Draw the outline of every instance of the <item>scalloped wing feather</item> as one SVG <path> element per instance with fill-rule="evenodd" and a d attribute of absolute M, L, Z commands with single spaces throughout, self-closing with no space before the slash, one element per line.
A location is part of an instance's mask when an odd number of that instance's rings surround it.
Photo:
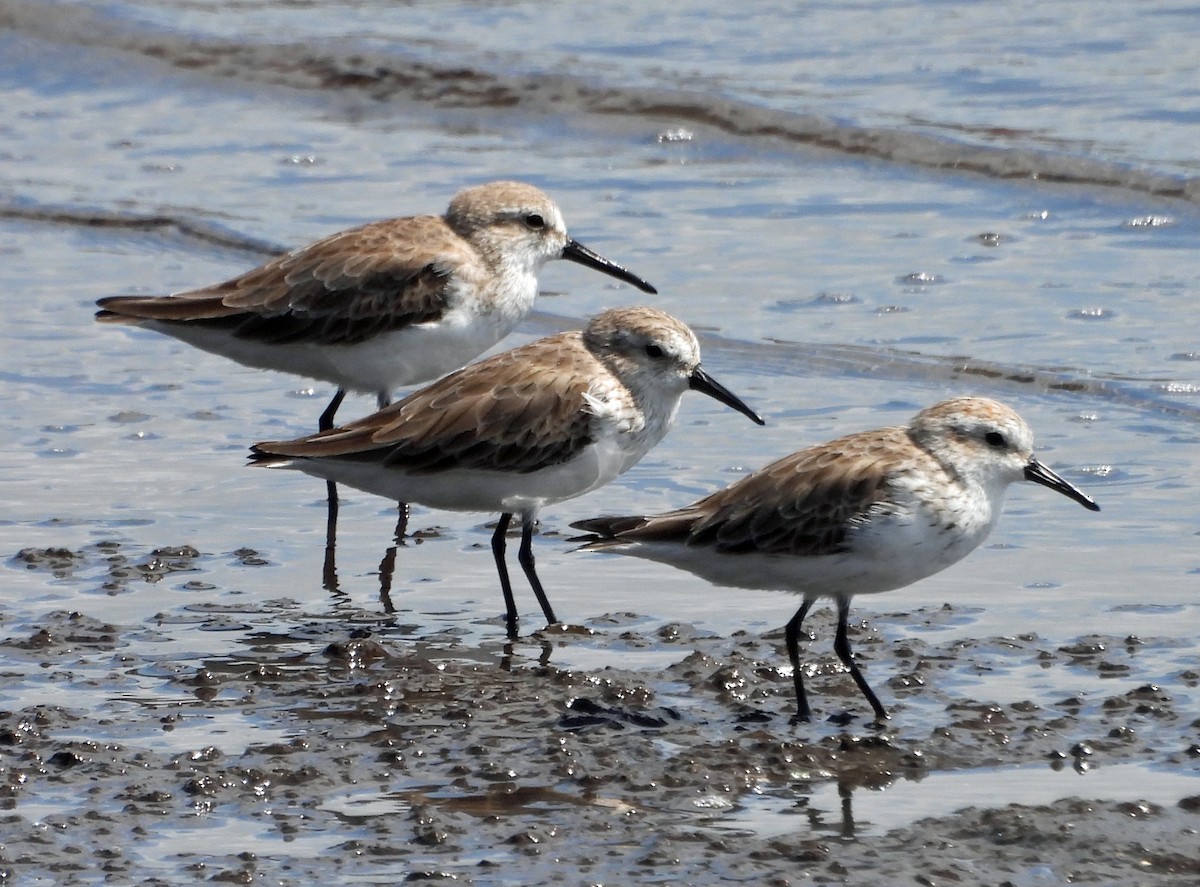
<path fill-rule="evenodd" d="M 579 522 L 576 526 L 621 541 L 673 541 L 695 546 L 710 546 L 729 553 L 753 552 L 806 556 L 833 554 L 843 550 L 847 534 L 864 518 L 887 503 L 891 481 L 902 467 L 893 447 L 880 447 L 881 442 L 893 445 L 906 437 L 905 428 L 888 429 L 885 439 L 877 432 L 852 435 L 791 454 L 685 508 L 643 518 L 602 518 Z"/>
<path fill-rule="evenodd" d="M 384 410 L 346 426 L 292 441 L 267 442 L 256 445 L 255 452 L 298 457 L 360 457 L 408 472 L 434 472 L 455 469 L 493 470 L 526 473 L 570 460 L 595 440 L 592 416 L 584 397 L 593 378 L 604 370 L 600 362 L 583 347 L 578 331 L 551 337 L 505 352 L 452 374 Z M 531 365 L 542 372 L 530 375 Z"/>
<path fill-rule="evenodd" d="M 471 247 L 449 229 L 438 216 L 421 216 L 380 221 L 339 233 L 279 257 L 237 277 L 214 286 L 158 297 L 118 296 L 100 300 L 99 320 L 110 322 L 135 322 L 146 319 L 213 323 L 228 327 L 241 338 L 278 343 L 318 341 L 328 344 L 354 344 L 385 332 L 441 318 L 449 306 L 448 281 L 453 271 L 471 277 L 479 259 Z"/>

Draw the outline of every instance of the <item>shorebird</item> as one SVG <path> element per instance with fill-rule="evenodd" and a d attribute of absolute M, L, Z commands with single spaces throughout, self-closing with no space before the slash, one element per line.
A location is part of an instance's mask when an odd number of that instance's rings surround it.
<path fill-rule="evenodd" d="M 834 649 L 879 720 L 888 714 L 854 662 L 846 629 L 851 597 L 900 588 L 948 567 L 980 545 L 997 523 L 1008 486 L 1021 479 L 1044 485 L 1097 512 L 1100 506 L 1033 456 L 1030 427 L 1013 409 L 995 401 L 975 396 L 944 401 L 918 413 L 909 424 L 854 434 L 793 453 L 686 507 L 650 516 L 600 517 L 571 524 L 587 533 L 585 549 L 603 549 L 667 563 L 725 587 L 788 590 L 804 598 L 784 631 L 800 719 L 811 718 L 797 646 L 803 621 L 816 599 L 833 597 L 838 610 Z"/>
<path fill-rule="evenodd" d="M 569 237 L 560 209 L 544 192 L 526 183 L 500 181 L 463 189 L 452 199 L 447 214 L 392 218 L 340 232 L 290 252 L 223 283 L 166 296 L 116 296 L 99 299 L 98 321 L 140 325 L 251 367 L 270 369 L 334 383 L 339 389 L 319 419 L 319 429 L 329 429 L 347 391 L 374 393 L 380 407 L 387 406 L 396 387 L 427 382 L 464 365 L 505 337 L 530 312 L 538 290 L 537 274 L 549 260 L 565 259 L 602 272 L 648 293 L 657 292 L 649 283 Z"/>
<path fill-rule="evenodd" d="M 608 310 L 591 319 L 585 329 L 544 338 L 466 367 L 372 415 L 336 429 L 290 441 L 263 442 L 252 447 L 252 463 L 290 468 L 390 499 L 450 510 L 501 512 L 492 540 L 492 549 L 505 602 L 508 636 L 516 638 L 518 617 L 505 561 L 506 532 L 514 515 L 520 515 L 522 535 L 518 559 L 549 624 L 558 622 L 535 569 L 531 537 L 539 509 L 600 487 L 632 467 L 664 437 L 674 421 L 682 394 L 689 389 L 701 391 L 763 425 L 758 415 L 702 369 L 697 339 L 685 324 L 656 308 L 637 307 Z"/>

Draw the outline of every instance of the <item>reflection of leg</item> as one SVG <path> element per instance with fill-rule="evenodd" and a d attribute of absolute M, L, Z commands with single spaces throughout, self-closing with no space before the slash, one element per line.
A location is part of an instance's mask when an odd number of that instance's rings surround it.
<path fill-rule="evenodd" d="M 811 713 L 803 683 L 803 673 L 799 658 L 798 642 L 802 624 L 815 599 L 806 597 L 801 606 L 785 627 L 785 641 L 790 662 L 793 668 L 793 678 L 798 708 L 797 717 L 806 721 L 811 719 Z"/>
<path fill-rule="evenodd" d="M 380 601 L 383 611 L 388 614 L 393 614 L 395 610 L 391 597 L 391 593 L 397 552 L 397 545 L 392 545 L 386 550 L 379 567 L 380 581 Z"/>
<path fill-rule="evenodd" d="M 502 647 L 499 663 L 500 670 L 511 672 L 513 668 L 516 649 L 514 642 L 510 639 Z M 543 637 L 538 640 L 540 651 L 538 658 L 538 665 L 544 667 L 549 665 L 553 649 L 553 644 Z"/>
<path fill-rule="evenodd" d="M 886 720 L 888 715 L 876 696 L 867 683 L 853 659 L 847 632 L 847 626 L 850 601 L 848 597 L 837 599 L 838 618 L 834 649 L 842 663 L 848 668 L 853 679 L 873 709 L 877 720 Z"/>
<path fill-rule="evenodd" d="M 393 539 L 393 545 L 389 546 L 380 564 L 380 600 L 385 612 L 390 614 L 395 612 L 391 597 L 391 592 L 398 547 L 403 545 L 403 540 L 406 534 L 410 510 L 408 504 L 401 502 L 398 506 L 398 518 Z"/>
<path fill-rule="evenodd" d="M 502 513 L 491 541 L 492 548 L 506 608 L 506 624 L 508 637 L 514 639 L 518 638 L 518 616 L 505 559 L 506 541 L 506 534 L 512 518 L 513 513 Z"/>
<path fill-rule="evenodd" d="M 855 826 L 852 803 L 852 791 L 850 785 L 845 780 L 838 780 L 838 792 L 841 803 L 842 820 L 841 837 L 848 839 L 855 837 Z"/>
<path fill-rule="evenodd" d="M 532 517 L 523 518 L 522 531 L 522 536 L 518 559 L 541 607 L 548 624 L 553 624 L 558 621 L 536 573 L 535 560 L 532 551 L 532 536 L 534 521 Z"/>
<path fill-rule="evenodd" d="M 330 403 L 321 415 L 319 419 L 319 431 L 325 431 L 334 428 L 334 417 L 346 395 L 346 389 L 339 388 Z"/>
<path fill-rule="evenodd" d="M 324 589 L 334 593 L 339 593 L 338 581 L 336 569 L 336 540 L 339 502 L 336 483 L 327 480 L 327 515 L 326 540 L 322 575 Z"/>

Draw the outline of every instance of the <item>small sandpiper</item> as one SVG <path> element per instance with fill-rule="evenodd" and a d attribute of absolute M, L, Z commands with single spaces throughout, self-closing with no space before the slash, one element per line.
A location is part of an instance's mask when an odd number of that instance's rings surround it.
<path fill-rule="evenodd" d="M 372 415 L 339 428 L 295 440 L 256 443 L 251 458 L 255 464 L 294 469 L 387 498 L 447 510 L 501 512 L 491 543 L 506 607 L 508 636 L 516 638 L 518 617 L 504 556 L 506 531 L 514 515 L 521 516 L 522 536 L 518 558 L 549 624 L 558 622 L 535 570 L 531 534 L 540 508 L 588 493 L 630 469 L 664 437 L 674 421 L 684 391 L 699 390 L 763 425 L 758 414 L 702 370 L 698 340 L 686 325 L 662 311 L 645 307 L 606 310 L 590 320 L 585 329 L 544 338 L 466 367 Z"/>
<path fill-rule="evenodd" d="M 829 596 L 837 602 L 836 653 L 873 709 L 877 721 L 888 715 L 854 662 L 846 629 L 851 597 L 900 588 L 948 567 L 980 545 L 997 523 L 1008 486 L 1021 479 L 1044 485 L 1097 512 L 1100 506 L 1033 456 L 1031 429 L 1015 411 L 999 402 L 979 397 L 964 397 L 941 402 L 918 413 L 909 424 L 854 434 L 789 455 L 684 508 L 651 516 L 601 517 L 571 524 L 587 533 L 585 549 L 604 549 L 667 563 L 725 587 L 790 590 L 804 599 L 785 631 L 800 719 L 811 718 L 797 646 L 802 622 L 816 599 Z"/>
<path fill-rule="evenodd" d="M 378 221 L 332 235 L 290 252 L 224 283 L 167 296 L 117 296 L 99 299 L 99 321 L 134 324 L 170 335 L 192 345 L 252 367 L 276 370 L 337 384 L 338 392 L 319 419 L 319 428 L 328 430 L 347 391 L 375 393 L 380 407 L 387 406 L 396 387 L 427 382 L 464 365 L 504 338 L 530 312 L 538 291 L 537 275 L 549 260 L 565 259 L 600 271 L 650 294 L 657 292 L 649 283 L 570 238 L 558 206 L 538 188 L 519 182 L 499 181 L 460 190 L 444 216 L 423 215 Z"/>

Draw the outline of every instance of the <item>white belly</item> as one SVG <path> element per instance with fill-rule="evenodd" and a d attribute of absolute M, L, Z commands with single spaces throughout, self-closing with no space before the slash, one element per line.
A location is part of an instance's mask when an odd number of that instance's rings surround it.
<path fill-rule="evenodd" d="M 300 471 L 394 501 L 420 504 L 430 508 L 460 511 L 534 513 L 542 506 L 580 496 L 610 481 L 626 468 L 627 456 L 613 440 L 605 440 L 584 450 L 578 457 L 562 464 L 523 474 L 496 471 L 452 470 L 426 474 L 409 474 L 400 470 L 381 467 L 379 463 L 343 458 L 296 459 L 278 466 Z"/>
<path fill-rule="evenodd" d="M 744 553 L 723 553 L 706 546 L 689 546 L 677 543 L 635 543 L 611 546 L 611 551 L 669 564 L 723 587 L 789 591 L 808 596 L 848 596 L 877 593 L 899 588 L 934 574 L 966 556 L 986 538 L 993 526 L 992 513 L 979 513 L 975 521 L 966 516 L 950 530 L 934 525 L 922 511 L 896 517 L 880 517 L 850 539 L 848 550 L 837 554 L 807 555 Z"/>
<path fill-rule="evenodd" d="M 364 342 L 348 345 L 323 345 L 311 342 L 273 344 L 238 338 L 227 331 L 190 323 L 145 322 L 142 326 L 171 336 L 190 345 L 250 367 L 273 370 L 328 382 L 352 391 L 365 393 L 392 392 L 397 388 L 431 381 L 470 362 L 507 335 L 519 319 L 496 314 L 486 316 L 451 313 L 441 320 L 378 335 Z"/>

